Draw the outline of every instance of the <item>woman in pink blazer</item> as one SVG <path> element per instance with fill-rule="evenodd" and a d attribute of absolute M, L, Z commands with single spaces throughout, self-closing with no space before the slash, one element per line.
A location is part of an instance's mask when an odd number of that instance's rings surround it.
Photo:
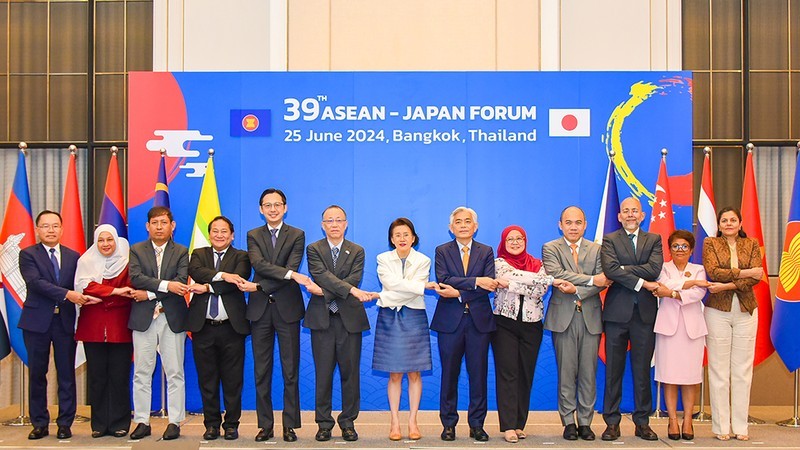
<path fill-rule="evenodd" d="M 665 400 L 669 416 L 668 437 L 673 440 L 690 440 L 694 438 L 692 419 L 693 409 L 698 386 L 702 381 L 705 337 L 708 333 L 702 310 L 702 300 L 705 295 L 707 284 L 704 266 L 688 262 L 695 244 L 695 239 L 691 232 L 683 230 L 675 230 L 668 238 L 669 249 L 672 260 L 664 263 L 658 281 L 660 286 L 652 292 L 660 299 L 654 330 L 656 334 L 655 359 L 655 379 L 663 384 Z M 677 404 L 679 386 L 681 390 L 683 405 L 683 427 L 678 427 Z"/>

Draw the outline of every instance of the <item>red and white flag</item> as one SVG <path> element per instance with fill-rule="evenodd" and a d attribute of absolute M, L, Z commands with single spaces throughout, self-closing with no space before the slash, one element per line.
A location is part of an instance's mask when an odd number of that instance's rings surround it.
<path fill-rule="evenodd" d="M 549 109 L 549 135 L 555 137 L 586 137 L 590 136 L 590 109 L 576 109 Z"/>
<path fill-rule="evenodd" d="M 658 178 L 655 189 L 655 199 L 652 208 L 651 218 L 649 228 L 649 232 L 659 234 L 662 239 L 663 254 L 665 262 L 671 260 L 671 255 L 669 251 L 668 237 L 675 229 L 675 224 L 669 185 L 669 179 L 666 167 L 666 156 L 662 156 Z"/>

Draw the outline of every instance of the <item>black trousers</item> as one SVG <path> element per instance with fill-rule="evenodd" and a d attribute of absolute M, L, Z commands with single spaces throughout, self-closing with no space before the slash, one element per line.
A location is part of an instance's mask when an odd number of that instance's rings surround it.
<path fill-rule="evenodd" d="M 251 323 L 251 330 L 256 392 L 256 407 L 258 428 L 272 429 L 274 425 L 274 419 L 272 401 L 272 392 L 275 338 L 277 337 L 284 385 L 283 396 L 284 405 L 282 415 L 282 426 L 293 428 L 301 428 L 299 389 L 300 337 L 300 322 L 288 323 L 281 318 L 274 304 L 269 304 L 261 318 Z"/>
<path fill-rule="evenodd" d="M 241 415 L 242 395 L 245 348 L 245 336 L 237 333 L 228 321 L 218 325 L 213 325 L 207 322 L 200 331 L 192 334 L 192 342 L 194 359 L 198 375 L 199 385 L 203 405 L 204 425 L 208 427 L 238 428 Z M 224 424 L 222 420 L 220 401 L 220 383 L 221 382 L 226 414 Z"/>
<path fill-rule="evenodd" d="M 525 322 L 496 315 L 497 330 L 494 336 L 492 345 L 495 362 L 496 380 L 496 392 L 500 431 L 524 429 L 528 415 L 533 378 L 543 334 L 543 326 L 542 321 L 534 322 Z"/>
<path fill-rule="evenodd" d="M 337 419 L 340 428 L 353 427 L 360 410 L 360 369 L 362 333 L 349 333 L 344 327 L 341 317 L 337 314 L 330 317 L 330 325 L 328 329 L 322 330 L 311 330 L 312 351 L 315 365 L 316 384 L 315 395 L 315 420 L 320 428 L 329 429 L 334 427 L 334 421 L 331 413 L 332 407 L 332 386 L 334 370 L 338 364 L 340 374 L 342 395 L 342 410 Z"/>
<path fill-rule="evenodd" d="M 29 381 L 29 412 L 32 425 L 36 427 L 47 427 L 50 420 L 50 416 L 47 407 L 47 373 L 49 368 L 51 344 L 53 348 L 53 357 L 57 373 L 58 395 L 58 416 L 56 420 L 58 425 L 71 426 L 75 417 L 77 403 L 75 373 L 75 358 L 76 344 L 74 340 L 73 330 L 65 330 L 63 323 L 59 315 L 54 315 L 47 332 L 41 333 L 23 330 L 23 338 L 28 357 Z"/>
<path fill-rule="evenodd" d="M 129 430 L 131 422 L 131 406 L 130 385 L 131 367 L 133 348 L 132 343 L 114 343 L 84 342 L 87 365 L 89 403 L 91 407 L 91 430 L 106 433 L 112 433 L 119 430 Z"/>

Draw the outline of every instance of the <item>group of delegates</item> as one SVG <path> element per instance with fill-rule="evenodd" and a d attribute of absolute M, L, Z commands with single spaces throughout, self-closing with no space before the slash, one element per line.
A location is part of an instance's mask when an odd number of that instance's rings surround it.
<path fill-rule="evenodd" d="M 403 439 L 399 410 L 403 376 L 408 377 L 408 439 L 422 438 L 417 420 L 422 390 L 421 372 L 432 370 L 430 330 L 436 331 L 442 370 L 440 400 L 441 440 L 456 440 L 458 380 L 464 358 L 469 380 L 469 438 L 486 442 L 488 350 L 493 347 L 500 432 L 508 443 L 525 439 L 532 384 L 544 329 L 552 333 L 558 369 L 558 409 L 566 440 L 595 440 L 591 426 L 595 408 L 597 357 L 601 333 L 605 332 L 606 375 L 603 417 L 607 426 L 601 437 L 608 442 L 619 438 L 622 382 L 629 342 L 633 377 L 635 435 L 646 440 L 659 439 L 647 421 L 652 410 L 650 360 L 656 355 L 656 380 L 663 383 L 669 417 L 668 438 L 693 440 L 692 412 L 702 371 L 704 345 L 708 347 L 713 432 L 719 440 L 748 440 L 747 420 L 757 318 L 753 287 L 763 276 L 759 245 L 741 231 L 741 214 L 734 208 L 724 208 L 718 213 L 719 235 L 704 242 L 703 265 L 688 262 L 696 241 L 689 231 L 677 230 L 668 237 L 671 261 L 664 263 L 660 236 L 640 230 L 644 215 L 638 199 L 626 198 L 620 206 L 621 229 L 605 236 L 602 246 L 583 238 L 587 217 L 577 205 L 565 208 L 557 221 L 563 235 L 542 246 L 542 260 L 528 254 L 526 230 L 513 224 L 503 230 L 497 250 L 472 239 L 478 228 L 477 212 L 462 206 L 450 214 L 450 230 L 455 239 L 435 248 L 435 281 L 429 281 L 431 259 L 414 249 L 420 239 L 408 218 L 395 219 L 388 228 L 389 250 L 377 256 L 380 293 L 360 290 L 365 256 L 363 248 L 344 238 L 348 222 L 344 209 L 333 204 L 321 214 L 325 237 L 305 247 L 305 232 L 282 222 L 288 205 L 283 191 L 272 188 L 263 191 L 258 204 L 266 224 L 247 232 L 247 251 L 233 248 L 234 224 L 222 215 L 209 223 L 210 247 L 195 249 L 190 260 L 187 249 L 172 240 L 175 222 L 168 208 L 154 207 L 148 213 L 148 239 L 132 246 L 110 225 L 101 225 L 94 231 L 94 243 L 82 257 L 61 244 L 61 217 L 54 211 L 42 211 L 35 220 L 39 243 L 20 252 L 20 268 L 29 290 L 19 323 L 29 356 L 31 440 L 48 436 L 46 376 L 51 344 L 58 374 L 58 439 L 70 438 L 76 407 L 74 362 L 76 341 L 83 341 L 87 357 L 92 437 L 128 435 L 131 425 L 129 383 L 133 356 L 133 440 L 150 436 L 150 405 L 156 354 L 160 354 L 167 380 L 169 423 L 162 438 L 177 439 L 185 416 L 184 341 L 190 330 L 204 413 L 204 439 L 237 439 L 241 412 L 245 337 L 252 334 L 259 443 L 275 437 L 271 390 L 276 336 L 284 384 L 282 438 L 289 443 L 297 440 L 295 429 L 301 427 L 299 393 L 300 325 L 310 329 L 316 381 L 315 402 L 316 441 L 329 441 L 337 423 L 346 442 L 359 439 L 354 425 L 360 410 L 360 366 L 363 332 L 370 328 L 363 303 L 378 300 L 372 369 L 389 373 L 390 440 Z M 335 420 L 332 414 L 333 372 L 339 366 L 343 409 Z M 424 301 L 425 290 L 438 294 L 435 312 L 429 324 Z M 679 423 L 677 409 L 678 389 L 683 399 L 683 423 Z M 305 250 L 310 275 L 298 273 Z M 301 285 L 312 295 L 305 308 Z M 546 316 L 543 298 L 551 291 Z M 220 384 L 226 408 L 221 415 Z M 604 306 L 599 294 L 608 287 Z"/>

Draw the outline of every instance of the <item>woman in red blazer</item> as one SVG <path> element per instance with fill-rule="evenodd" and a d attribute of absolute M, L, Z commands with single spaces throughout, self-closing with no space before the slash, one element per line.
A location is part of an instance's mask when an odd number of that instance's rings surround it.
<path fill-rule="evenodd" d="M 75 287 L 77 291 L 99 299 L 88 302 L 80 308 L 75 340 L 83 342 L 87 360 L 88 386 L 91 409 L 91 425 L 93 438 L 111 434 L 117 437 L 126 437 L 130 427 L 131 411 L 129 387 L 132 353 L 132 335 L 127 325 L 131 309 L 132 290 L 128 275 L 129 244 L 126 239 L 119 237 L 115 228 L 110 225 L 100 225 L 94 232 L 94 243 L 78 261 L 75 279 Z"/>

